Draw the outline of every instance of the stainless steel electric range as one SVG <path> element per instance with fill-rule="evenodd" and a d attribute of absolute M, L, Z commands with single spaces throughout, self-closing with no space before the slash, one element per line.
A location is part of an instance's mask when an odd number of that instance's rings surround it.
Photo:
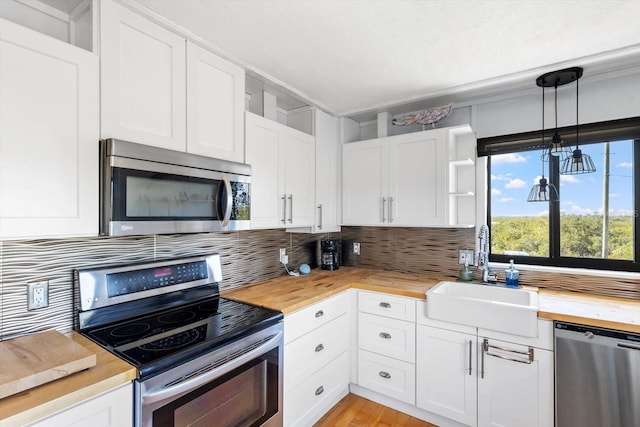
<path fill-rule="evenodd" d="M 138 377 L 134 382 L 134 425 L 147 427 L 186 426 L 282 426 L 282 378 L 283 338 L 282 313 L 253 305 L 221 297 L 218 284 L 222 279 L 219 254 L 103 268 L 76 270 L 77 294 L 77 330 L 101 346 L 123 358 L 138 369 Z"/>

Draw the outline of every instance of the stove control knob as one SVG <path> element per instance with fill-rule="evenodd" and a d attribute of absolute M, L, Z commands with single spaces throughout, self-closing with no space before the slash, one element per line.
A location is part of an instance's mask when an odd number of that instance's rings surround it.
<path fill-rule="evenodd" d="M 595 336 L 592 331 L 588 331 L 584 333 L 585 338 L 589 340 L 593 340 L 595 337 Z"/>

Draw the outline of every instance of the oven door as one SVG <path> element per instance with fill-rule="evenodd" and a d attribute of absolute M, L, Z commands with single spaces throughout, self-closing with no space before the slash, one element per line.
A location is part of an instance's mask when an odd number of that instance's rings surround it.
<path fill-rule="evenodd" d="M 282 322 L 269 327 L 175 368 L 146 380 L 137 380 L 135 384 L 136 412 L 136 426 L 152 427 L 207 426 L 282 426 L 282 385 L 283 341 Z"/>
<path fill-rule="evenodd" d="M 131 159 L 115 158 L 114 163 L 102 178 L 103 192 L 102 200 L 103 222 L 101 226 L 103 234 L 114 235 L 187 233 L 248 229 L 250 217 L 250 177 L 175 165 L 170 165 Z"/>

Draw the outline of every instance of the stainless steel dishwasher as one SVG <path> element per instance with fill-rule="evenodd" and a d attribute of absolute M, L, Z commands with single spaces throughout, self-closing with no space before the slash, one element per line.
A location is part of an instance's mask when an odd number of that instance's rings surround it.
<path fill-rule="evenodd" d="M 556 427 L 640 427 L 640 335 L 567 323 L 555 322 L 555 378 L 556 400 Z"/>

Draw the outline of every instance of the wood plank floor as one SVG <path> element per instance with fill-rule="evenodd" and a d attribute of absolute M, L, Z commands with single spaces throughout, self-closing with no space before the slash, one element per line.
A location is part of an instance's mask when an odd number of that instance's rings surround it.
<path fill-rule="evenodd" d="M 366 399 L 351 393 L 350 393 L 339 402 L 314 425 L 314 427 L 353 427 L 357 426 L 398 427 L 438 427 L 434 425 Z"/>

